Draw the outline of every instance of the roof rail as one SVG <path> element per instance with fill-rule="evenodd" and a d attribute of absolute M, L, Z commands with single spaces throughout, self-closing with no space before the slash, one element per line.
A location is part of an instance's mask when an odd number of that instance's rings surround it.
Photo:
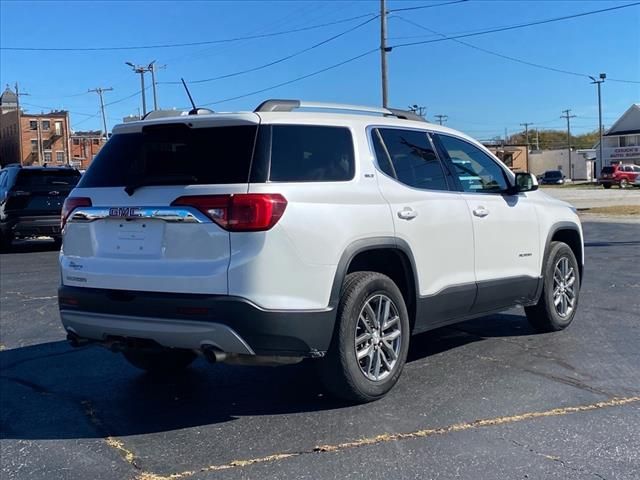
<path fill-rule="evenodd" d="M 412 112 L 396 109 L 346 104 L 321 102 L 314 102 L 286 99 L 272 99 L 262 102 L 253 112 L 290 112 L 296 109 L 305 108 L 339 110 L 381 114 L 385 116 L 393 116 L 402 119 L 426 122 L 424 118 Z"/>

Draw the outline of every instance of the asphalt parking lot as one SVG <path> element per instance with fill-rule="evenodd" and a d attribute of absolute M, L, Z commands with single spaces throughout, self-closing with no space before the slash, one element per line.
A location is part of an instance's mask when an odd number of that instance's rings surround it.
<path fill-rule="evenodd" d="M 0 257 L 0 410 L 2 479 L 135 479 L 139 480 L 277 478 L 574 479 L 640 479 L 640 224 L 585 222 L 587 265 L 578 314 L 572 326 L 562 333 L 538 335 L 529 328 L 522 310 L 516 309 L 414 337 L 407 366 L 397 387 L 382 401 L 353 407 L 333 400 L 318 387 L 309 364 L 272 368 L 213 366 L 201 359 L 181 378 L 160 380 L 140 373 L 115 354 L 96 347 L 69 348 L 58 319 L 56 293 L 58 281 L 57 254 L 44 242 L 26 242 Z"/>

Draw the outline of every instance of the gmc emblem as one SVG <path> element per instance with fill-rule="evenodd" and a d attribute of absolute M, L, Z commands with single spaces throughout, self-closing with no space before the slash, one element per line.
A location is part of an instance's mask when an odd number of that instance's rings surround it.
<path fill-rule="evenodd" d="M 109 209 L 109 216 L 114 217 L 138 217 L 142 216 L 141 212 L 139 207 L 113 207 Z"/>

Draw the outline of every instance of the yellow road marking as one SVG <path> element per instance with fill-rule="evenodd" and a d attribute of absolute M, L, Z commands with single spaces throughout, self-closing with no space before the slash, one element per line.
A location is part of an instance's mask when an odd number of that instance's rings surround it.
<path fill-rule="evenodd" d="M 533 419 L 565 415 L 627 405 L 633 403 L 640 402 L 640 396 L 633 397 L 616 398 L 591 404 L 558 408 L 544 411 L 524 413 L 510 416 L 499 417 L 488 419 L 481 419 L 469 422 L 463 422 L 443 427 L 427 429 L 404 433 L 384 434 L 360 439 L 355 441 L 329 445 L 321 445 L 307 451 L 288 453 L 280 453 L 258 458 L 243 460 L 235 460 L 225 464 L 207 466 L 194 470 L 190 470 L 167 475 L 161 475 L 150 472 L 141 472 L 135 480 L 179 480 L 190 477 L 198 473 L 212 472 L 244 467 L 256 464 L 273 462 L 303 455 L 321 452 L 333 452 L 394 441 L 409 439 L 422 438 L 469 430 L 483 427 L 496 426 L 524 421 Z"/>

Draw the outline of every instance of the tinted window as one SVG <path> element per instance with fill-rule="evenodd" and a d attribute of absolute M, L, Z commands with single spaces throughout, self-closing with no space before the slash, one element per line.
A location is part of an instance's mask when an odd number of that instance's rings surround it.
<path fill-rule="evenodd" d="M 606 167 L 603 167 L 602 169 L 602 173 L 605 174 L 610 174 L 614 173 L 614 167 L 610 166 Z"/>
<path fill-rule="evenodd" d="M 545 172 L 545 177 L 550 178 L 560 178 L 562 175 L 563 174 L 559 171 L 549 171 Z"/>
<path fill-rule="evenodd" d="M 190 128 L 184 124 L 170 124 L 145 127 L 141 133 L 126 133 L 113 135 L 100 151 L 79 183 L 79 187 L 109 187 L 130 185 L 140 181 L 146 184 L 170 184 L 174 185 L 195 184 L 216 184 L 247 183 L 256 134 L 257 127 L 253 125 L 206 128 Z"/>
<path fill-rule="evenodd" d="M 380 129 L 379 131 L 391 159 L 396 178 L 402 183 L 415 188 L 437 190 L 448 190 L 444 172 L 439 160 L 425 132 L 411 130 L 389 129 Z"/>
<path fill-rule="evenodd" d="M 71 169 L 67 170 L 59 170 L 33 169 L 20 169 L 16 182 L 16 187 L 25 188 L 36 188 L 41 187 L 45 188 L 64 187 L 74 187 L 82 175 L 76 170 Z"/>
<path fill-rule="evenodd" d="M 339 127 L 293 125 L 272 125 L 270 180 L 285 182 L 332 181 L 344 181 L 352 179 L 354 175 L 354 157 L 352 137 L 350 132 L 347 128 Z"/>
<path fill-rule="evenodd" d="M 506 190 L 508 187 L 507 179 L 503 170 L 494 159 L 475 146 L 463 140 L 453 137 L 445 135 L 439 135 L 442 144 L 455 168 L 458 177 L 465 192 L 476 192 L 485 193 L 500 192 Z"/>
<path fill-rule="evenodd" d="M 374 150 L 376 158 L 378 165 L 383 172 L 391 177 L 396 178 L 396 175 L 386 150 L 383 144 L 381 139 L 379 130 L 372 130 L 372 141 L 374 146 Z"/>

